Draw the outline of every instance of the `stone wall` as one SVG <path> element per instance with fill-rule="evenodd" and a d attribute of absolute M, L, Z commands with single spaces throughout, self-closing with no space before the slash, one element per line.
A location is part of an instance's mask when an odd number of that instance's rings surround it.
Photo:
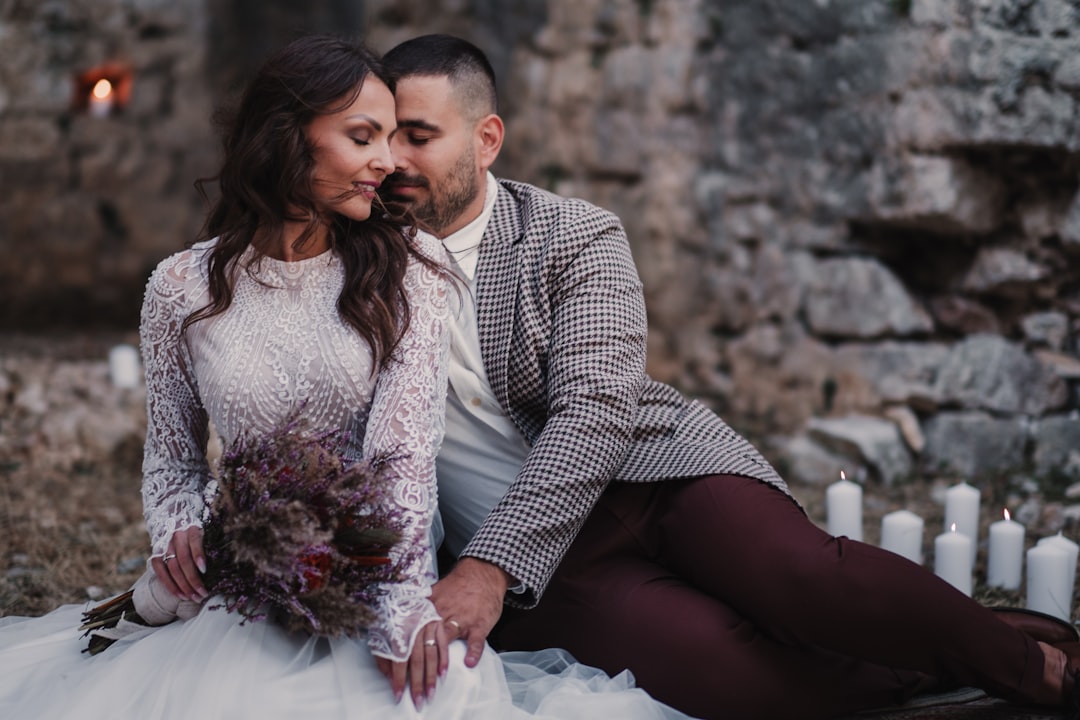
<path fill-rule="evenodd" d="M 709 403 L 763 445 L 791 478 L 831 481 L 840 468 L 890 482 L 924 470 L 977 478 L 1020 471 L 1043 480 L 1067 480 L 1080 466 L 1079 446 L 1080 238 L 1080 4 L 1066 0 L 478 0 L 342 2 L 311 5 L 341 28 L 356 18 L 377 50 L 421 32 L 451 32 L 470 38 L 488 51 L 498 72 L 509 139 L 496 171 L 607 206 L 624 219 L 646 287 L 651 322 L 650 372 Z M 259 17 L 253 38 L 298 22 L 293 14 L 242 12 L 243 0 L 175 3 L 11 3 L 1 26 L 5 44 L 36 26 L 56 30 L 55 46 L 20 43 L 20 63 L 0 62 L 6 89 L 17 78 L 24 89 L 0 93 L 0 177 L 18 179 L 16 196 L 0 199 L 0 239 L 35 250 L 0 266 L 0 304 L 81 292 L 107 295 L 124 284 L 140 286 L 152 262 L 190 237 L 200 215 L 186 190 L 205 158 L 192 144 L 205 133 L 206 91 L 193 67 L 213 37 L 214 71 L 226 76 L 258 48 L 253 39 L 223 55 L 218 50 L 245 18 Z M 167 78 L 152 108 L 99 122 L 79 115 L 58 121 L 67 100 L 56 90 L 72 69 L 109 54 L 68 26 L 97 12 L 129 47 L 186 45 L 139 70 Z M 179 96 L 191 112 L 172 122 Z"/>
<path fill-rule="evenodd" d="M 507 36 L 515 41 L 500 71 L 509 134 L 501 170 L 565 194 L 587 197 L 619 213 L 627 227 L 646 287 L 651 319 L 650 371 L 717 406 L 736 426 L 763 442 L 791 477 L 831 481 L 841 467 L 890 482 L 921 470 L 977 477 L 1025 469 L 1042 479 L 1065 479 L 1080 465 L 1077 409 L 1080 224 L 1080 120 L 1080 4 L 1063 0 L 834 0 L 825 3 L 802 0 L 552 0 L 520 14 L 512 30 L 482 14 L 472 27 L 462 20 L 480 4 L 447 3 L 439 19 L 504 59 Z M 407 2 L 373 15 L 372 36 L 389 40 L 440 29 Z"/>
<path fill-rule="evenodd" d="M 83 326 L 104 320 L 126 324 L 137 323 L 139 298 L 150 270 L 163 256 L 183 246 L 200 227 L 201 204 L 191 182 L 211 170 L 216 149 L 209 132 L 210 99 L 204 82 L 205 14 L 202 0 L 11 0 L 0 5 L 0 185 L 0 244 L 5 249 L 0 264 L 0 327 L 30 329 Z M 107 117 L 96 117 L 85 109 L 86 97 L 76 97 L 76 76 L 104 64 L 121 65 L 131 72 L 131 93 L 127 105 Z"/>

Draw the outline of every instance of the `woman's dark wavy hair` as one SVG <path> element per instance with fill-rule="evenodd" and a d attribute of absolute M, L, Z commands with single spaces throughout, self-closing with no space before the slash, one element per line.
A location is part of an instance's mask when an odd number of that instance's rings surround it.
<path fill-rule="evenodd" d="M 268 59 L 245 90 L 236 109 L 229 116 L 219 115 L 223 129 L 224 160 L 218 173 L 194 183 L 205 199 L 207 183 L 218 183 L 219 192 L 198 239 L 219 238 L 208 257 L 210 302 L 185 319 L 183 327 L 222 313 L 232 304 L 235 275 L 241 270 L 256 278 L 258 265 L 267 250 L 281 241 L 286 221 L 306 221 L 306 227 L 292 247 L 302 249 L 312 237 L 320 221 L 328 224 L 331 247 L 344 264 L 345 282 L 337 302 L 338 313 L 371 346 L 375 368 L 385 367 L 410 322 L 410 312 L 402 281 L 410 257 L 442 272 L 442 267 L 415 249 L 410 217 L 374 209 L 371 218 L 361 223 L 335 213 L 328 214 L 319 206 L 312 187 L 313 155 L 303 129 L 318 115 L 335 113 L 351 104 L 371 77 L 395 89 L 376 56 L 359 44 L 326 35 L 312 35 L 296 39 Z M 251 262 L 241 263 L 241 257 L 250 246 L 253 252 Z"/>

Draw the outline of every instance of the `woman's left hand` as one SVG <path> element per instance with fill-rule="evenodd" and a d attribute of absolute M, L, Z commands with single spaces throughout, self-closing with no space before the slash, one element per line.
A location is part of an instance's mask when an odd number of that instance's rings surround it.
<path fill-rule="evenodd" d="M 426 702 L 430 702 L 433 698 L 438 678 L 444 676 L 448 667 L 448 646 L 450 641 L 457 638 L 456 628 L 441 621 L 433 621 L 425 626 L 417 636 L 411 653 L 407 661 L 397 662 L 381 657 L 375 657 L 379 669 L 390 681 L 395 698 L 400 701 L 407 685 L 415 707 L 420 710 Z"/>
<path fill-rule="evenodd" d="M 174 532 L 169 542 L 164 556 L 153 558 L 150 565 L 166 589 L 178 597 L 199 603 L 207 598 L 208 594 L 201 576 L 205 569 L 205 555 L 202 544 L 202 530 L 196 526 Z"/>

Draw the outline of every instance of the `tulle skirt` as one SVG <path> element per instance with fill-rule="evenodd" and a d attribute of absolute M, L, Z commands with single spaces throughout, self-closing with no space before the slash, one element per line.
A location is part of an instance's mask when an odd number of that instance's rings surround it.
<path fill-rule="evenodd" d="M 299 718 L 323 720 L 422 718 L 442 720 L 513 720 L 524 718 L 651 720 L 687 718 L 635 688 L 628 672 L 611 678 L 599 670 L 578 664 L 563 650 L 496 654 L 488 647 L 476 669 L 464 667 L 464 642 L 451 643 L 450 669 L 440 681 L 433 701 L 417 712 L 407 694 L 398 704 L 363 640 L 323 639 L 288 633 L 268 621 L 240 623 L 239 616 L 220 610 L 203 610 L 194 619 L 134 633 L 94 657 L 80 651 L 87 645 L 78 632 L 83 607 L 70 604 L 38 618 L 0 617 L 0 718 L 7 720 L 113 720 L 117 719 L 160 720 L 295 720 Z"/>

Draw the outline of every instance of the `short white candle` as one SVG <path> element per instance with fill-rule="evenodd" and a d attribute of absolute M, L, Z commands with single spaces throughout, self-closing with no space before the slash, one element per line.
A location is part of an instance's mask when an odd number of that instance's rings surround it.
<path fill-rule="evenodd" d="M 882 518 L 881 535 L 881 547 L 902 556 L 918 564 L 922 564 L 922 545 L 924 526 L 924 520 L 914 513 L 907 510 L 900 510 L 887 514 Z"/>
<path fill-rule="evenodd" d="M 1071 589 L 1067 586 L 1068 576 L 1069 552 L 1056 543 L 1040 543 L 1027 551 L 1027 570 L 1026 605 L 1028 609 L 1042 612 L 1069 621 L 1071 612 Z"/>
<path fill-rule="evenodd" d="M 951 584 L 966 595 L 970 596 L 972 592 L 972 566 L 970 546 L 974 543 L 969 536 L 959 533 L 953 525 L 949 531 L 937 536 L 934 543 L 935 553 L 935 574 Z"/>
<path fill-rule="evenodd" d="M 1024 549 L 1025 527 L 1019 523 L 1012 520 L 1007 508 L 1003 511 L 1004 519 L 991 524 L 989 528 L 988 568 L 987 581 L 988 585 L 1013 590 L 1019 589 L 1021 584 Z"/>
<path fill-rule="evenodd" d="M 114 386 L 122 388 L 136 388 L 142 380 L 142 373 L 138 351 L 133 345 L 121 344 L 110 349 L 108 358 L 110 378 Z"/>
<path fill-rule="evenodd" d="M 1074 542 L 1065 537 L 1060 531 L 1057 535 L 1050 536 L 1040 539 L 1037 544 L 1050 544 L 1065 550 L 1068 556 L 1067 589 L 1067 596 L 1071 601 L 1075 587 L 1075 580 L 1078 555 L 1080 555 L 1080 547 Z"/>
<path fill-rule="evenodd" d="M 827 530 L 832 536 L 846 536 L 851 539 L 859 541 L 863 539 L 862 516 L 862 488 L 857 484 L 847 480 L 842 470 L 841 480 L 829 486 L 826 491 Z"/>
<path fill-rule="evenodd" d="M 961 483 L 948 488 L 945 494 L 945 518 L 944 527 L 947 532 L 955 524 L 957 532 L 967 536 L 971 539 L 971 563 L 974 564 L 978 535 L 980 494 L 977 489 L 966 483 Z"/>

